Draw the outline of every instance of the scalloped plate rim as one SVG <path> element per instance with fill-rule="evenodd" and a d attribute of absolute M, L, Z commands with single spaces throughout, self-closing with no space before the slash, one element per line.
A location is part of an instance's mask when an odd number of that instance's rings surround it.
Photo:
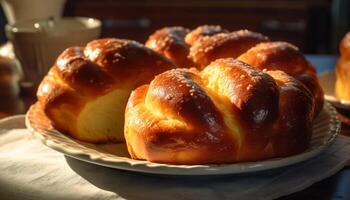
<path fill-rule="evenodd" d="M 46 138 L 40 133 L 31 125 L 28 117 L 32 107 L 28 111 L 25 122 L 27 127 L 34 135 L 37 138 L 45 145 L 67 156 L 75 159 L 93 164 L 116 169 L 150 174 L 167 175 L 214 175 L 237 174 L 243 174 L 269 170 L 296 164 L 310 159 L 318 155 L 331 145 L 340 132 L 340 122 L 337 117 L 335 109 L 330 104 L 326 102 L 324 107 L 330 114 L 329 120 L 335 120 L 328 125 L 327 131 L 332 133 L 324 136 L 323 144 L 318 145 L 315 149 L 309 149 L 302 153 L 284 158 L 274 158 L 261 161 L 226 164 L 196 165 L 172 165 L 159 163 L 155 163 L 147 161 L 135 160 L 126 157 L 118 161 L 112 161 L 106 160 L 100 157 L 96 157 L 80 152 L 82 151 L 69 152 L 54 141 Z M 68 137 L 66 138 L 73 139 Z"/>

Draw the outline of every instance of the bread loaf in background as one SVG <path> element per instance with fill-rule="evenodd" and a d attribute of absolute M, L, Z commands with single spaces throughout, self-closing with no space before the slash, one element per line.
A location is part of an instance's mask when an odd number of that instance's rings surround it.
<path fill-rule="evenodd" d="M 343 100 L 350 100 L 350 32 L 348 32 L 341 41 L 339 46 L 340 56 L 337 62 L 336 67 L 336 76 L 335 93 L 336 97 Z"/>

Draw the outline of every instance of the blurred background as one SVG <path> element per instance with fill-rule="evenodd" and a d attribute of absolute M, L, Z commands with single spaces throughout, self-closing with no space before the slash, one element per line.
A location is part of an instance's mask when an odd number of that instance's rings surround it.
<path fill-rule="evenodd" d="M 159 28 L 166 26 L 172 26 L 176 25 L 191 28 L 204 24 L 218 24 L 229 30 L 246 29 L 260 32 L 267 35 L 274 40 L 283 40 L 288 41 L 298 46 L 304 53 L 311 54 L 336 54 L 338 45 L 340 40 L 345 33 L 350 30 L 350 0 L 344 0 L 231 0 L 175 0 L 169 1 L 155 0 L 67 0 L 64 7 L 63 16 L 80 16 L 91 17 L 99 19 L 103 22 L 102 33 L 102 37 L 116 37 L 132 39 L 144 42 L 150 34 Z M 4 26 L 7 22 L 1 9 L 0 20 L 1 25 L 0 40 L 1 44 L 6 42 L 6 37 L 4 31 Z"/>

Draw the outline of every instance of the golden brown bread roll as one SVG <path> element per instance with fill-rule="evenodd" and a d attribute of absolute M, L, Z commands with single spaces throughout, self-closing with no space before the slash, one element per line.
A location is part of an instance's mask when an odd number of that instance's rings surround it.
<path fill-rule="evenodd" d="M 308 62 L 298 48 L 286 42 L 270 42 L 269 39 L 261 34 L 245 30 L 230 32 L 221 28 L 220 26 L 201 26 L 189 32 L 183 33 L 179 38 L 185 48 L 187 43 L 189 53 L 186 58 L 192 62 L 194 67 L 201 69 L 209 64 L 219 58 L 236 58 L 245 62 L 256 68 L 261 70 L 265 69 L 270 70 L 281 70 L 292 76 L 302 82 L 312 93 L 316 104 L 314 115 L 315 117 L 319 114 L 323 107 L 324 100 L 323 91 L 318 81 L 315 68 L 312 64 Z M 163 52 L 158 51 L 156 47 L 147 45 L 149 41 L 158 41 L 160 44 L 164 37 L 159 37 L 156 31 L 145 44 L 147 46 L 163 54 Z M 172 27 L 160 29 L 164 36 L 167 30 L 172 30 Z M 174 58 L 178 58 L 180 54 L 174 53 L 172 57 L 166 56 L 175 61 Z M 185 58 L 185 54 L 181 54 L 181 58 Z M 166 46 L 172 46 L 171 41 Z"/>
<path fill-rule="evenodd" d="M 218 34 L 208 37 L 204 37 L 194 42 L 190 49 L 189 57 L 201 68 L 206 66 L 217 59 L 222 58 L 236 58 L 240 55 L 248 50 L 252 47 L 261 42 L 268 41 L 268 38 L 259 33 L 252 32 L 247 30 L 242 30 L 229 33 L 222 33 Z"/>
<path fill-rule="evenodd" d="M 184 39 L 189 30 L 182 27 L 168 27 L 159 30 L 149 37 L 148 41 L 145 44 L 145 46 L 154 50 L 157 52 L 162 54 L 173 61 L 177 66 L 188 67 L 194 66 L 191 60 L 186 57 L 189 53 L 189 46 L 185 43 Z"/>
<path fill-rule="evenodd" d="M 149 37 L 145 44 L 145 46 L 152 49 L 161 54 L 162 54 L 171 60 L 176 63 L 177 66 L 184 67 L 198 67 L 189 56 L 190 50 L 190 46 L 198 40 L 206 36 L 211 36 L 219 33 L 228 32 L 219 26 L 212 26 L 204 25 L 198 27 L 194 30 L 190 32 L 188 29 L 181 27 L 166 27 L 158 30 Z"/>
<path fill-rule="evenodd" d="M 200 72 L 195 69 L 176 69 L 165 72 L 155 77 L 150 84 L 141 86 L 132 92 L 127 105 L 125 116 L 125 137 L 130 155 L 135 159 L 144 159 L 154 162 L 180 164 L 229 163 L 243 161 L 252 161 L 275 157 L 292 155 L 303 151 L 309 146 L 311 135 L 311 124 L 313 119 L 314 101 L 310 92 L 305 86 L 292 77 L 281 71 L 260 71 L 240 61 L 229 58 L 216 60 Z"/>
<path fill-rule="evenodd" d="M 165 71 L 174 68 L 174 64 L 163 56 L 145 47 L 141 44 L 133 41 L 118 39 L 109 38 L 92 41 L 85 46 L 87 47 L 73 47 L 66 50 L 59 56 L 56 62 L 40 85 L 37 94 L 38 99 L 45 113 L 51 121 L 55 128 L 76 138 L 85 141 L 97 143 L 99 142 L 120 141 L 124 140 L 123 134 L 124 114 L 125 107 L 131 90 L 142 84 L 149 82 L 157 74 Z"/>
<path fill-rule="evenodd" d="M 238 57 L 237 59 L 249 64 L 254 67 L 261 70 L 281 70 L 303 83 L 311 92 L 315 100 L 315 112 L 314 116 L 317 116 L 320 111 L 322 110 L 324 101 L 323 92 L 321 87 L 317 78 L 316 71 L 313 65 L 305 59 L 304 55 L 293 45 L 286 42 L 264 42 L 257 45 Z"/>
<path fill-rule="evenodd" d="M 336 78 L 335 93 L 337 97 L 337 98 L 345 100 L 350 100 L 350 32 L 348 32 L 344 37 L 341 42 L 339 47 L 340 53 L 340 57 L 337 62 L 336 67 Z"/>
<path fill-rule="evenodd" d="M 212 26 L 204 25 L 197 28 L 190 32 L 188 30 L 181 27 L 166 27 L 157 31 L 149 37 L 145 44 L 148 47 L 164 55 L 175 62 L 179 67 L 190 67 L 203 68 L 218 58 L 226 58 L 228 57 L 235 58 L 257 44 L 268 40 L 268 38 L 260 34 L 246 30 L 237 31 L 229 33 L 227 30 L 223 29 L 219 26 Z"/>
<path fill-rule="evenodd" d="M 200 26 L 188 33 L 185 37 L 185 42 L 189 45 L 193 45 L 195 42 L 203 37 L 207 36 L 211 36 L 215 35 L 219 33 L 228 33 L 228 31 L 220 26 L 216 25 L 203 25 L 201 26 Z"/>

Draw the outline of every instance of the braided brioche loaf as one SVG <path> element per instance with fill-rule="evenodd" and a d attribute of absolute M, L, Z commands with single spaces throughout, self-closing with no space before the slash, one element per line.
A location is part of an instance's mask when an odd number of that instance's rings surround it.
<path fill-rule="evenodd" d="M 285 42 L 270 42 L 268 38 L 260 34 L 245 30 L 233 32 L 229 32 L 218 26 L 202 26 L 191 31 L 181 27 L 170 27 L 161 29 L 149 37 L 146 46 L 162 54 L 172 60 L 179 66 L 194 67 L 190 69 L 176 69 L 165 72 L 155 77 L 150 84 L 141 86 L 132 92 L 126 108 L 124 132 L 129 152 L 132 158 L 149 160 L 154 162 L 180 164 L 230 163 L 244 161 L 252 161 L 275 157 L 287 156 L 303 152 L 310 144 L 312 120 L 320 113 L 323 106 L 323 92 L 318 82 L 315 69 L 304 57 L 295 46 Z"/>
<path fill-rule="evenodd" d="M 268 38 L 259 33 L 252 32 L 247 30 L 242 30 L 233 32 L 229 32 L 219 26 L 213 26 L 203 25 L 191 31 L 181 27 L 167 27 L 159 30 L 150 36 L 145 45 L 150 48 L 164 55 L 175 62 L 179 66 L 195 67 L 199 69 L 202 69 L 218 58 L 234 58 L 242 61 L 257 69 L 276 70 L 281 70 L 292 76 L 303 83 L 311 92 L 316 101 L 315 116 L 320 112 L 323 106 L 323 92 L 317 78 L 315 68 L 305 58 L 298 48 L 286 42 L 270 42 Z"/>
<path fill-rule="evenodd" d="M 131 91 L 140 85 L 149 82 L 155 75 L 175 67 L 174 63 L 161 55 L 145 47 L 141 44 L 133 41 L 109 38 L 96 40 L 89 43 L 84 47 L 73 47 L 66 50 L 59 56 L 56 62 L 49 72 L 40 84 L 37 94 L 38 100 L 43 109 L 55 128 L 76 138 L 85 141 L 97 143 L 101 142 L 124 141 L 123 129 L 124 125 L 124 112 L 127 101 Z"/>
<path fill-rule="evenodd" d="M 339 47 L 340 53 L 340 57 L 336 65 L 336 78 L 335 92 L 336 96 L 340 99 L 350 100 L 350 32 L 348 32 L 344 37 L 341 42 Z"/>
<path fill-rule="evenodd" d="M 163 163 L 184 164 L 228 163 L 243 161 L 252 161 L 275 157 L 286 156 L 302 152 L 309 146 L 311 135 L 311 128 L 314 112 L 314 100 L 310 91 L 301 83 L 294 78 L 281 71 L 264 71 L 258 70 L 243 62 L 229 58 L 216 60 L 201 71 L 194 69 L 173 69 L 156 76 L 150 84 L 141 86 L 132 92 L 127 105 L 125 116 L 125 137 L 130 155 L 135 159 L 145 159 L 150 161 Z"/>

